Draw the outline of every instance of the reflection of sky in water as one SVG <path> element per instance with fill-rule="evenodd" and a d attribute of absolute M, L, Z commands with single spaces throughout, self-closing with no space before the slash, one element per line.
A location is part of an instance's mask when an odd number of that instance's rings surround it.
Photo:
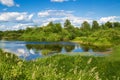
<path fill-rule="evenodd" d="M 8 52 L 14 53 L 15 54 L 21 58 L 23 58 L 24 60 L 24 58 L 28 60 L 29 60 L 42 56 L 39 54 L 35 54 L 34 50 L 30 49 L 30 50 L 27 49 L 25 45 L 26 45 L 25 42 L 17 42 L 7 41 L 4 41 L 0 42 L 0 48 L 2 48 L 4 50 Z"/>
<path fill-rule="evenodd" d="M 77 44 L 72 52 L 84 52 L 84 50 L 78 45 Z"/>
<path fill-rule="evenodd" d="M 21 58 L 28 60 L 34 59 L 39 57 L 43 57 L 41 53 L 41 50 L 37 50 L 32 48 L 30 49 L 29 50 L 26 46 L 26 44 L 52 44 L 50 45 L 55 44 L 60 44 L 69 46 L 70 45 L 74 46 L 72 50 L 70 51 L 73 52 L 85 52 L 84 49 L 81 48 L 79 44 L 72 43 L 68 42 L 31 42 L 17 41 L 0 41 L 0 48 L 1 48 L 6 51 L 9 52 L 13 53 L 20 57 Z M 66 47 L 62 47 L 61 51 L 59 52 L 64 53 L 66 53 L 67 52 L 65 48 Z M 91 49 L 89 49 L 88 52 L 93 53 L 93 50 Z"/>

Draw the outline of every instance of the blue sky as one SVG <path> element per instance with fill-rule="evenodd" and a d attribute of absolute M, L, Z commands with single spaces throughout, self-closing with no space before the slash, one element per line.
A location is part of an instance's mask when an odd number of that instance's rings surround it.
<path fill-rule="evenodd" d="M 30 27 L 34 27 L 32 26 L 37 25 L 39 26 L 49 24 L 47 23 L 51 21 L 56 22 L 60 22 L 63 24 L 66 19 L 70 19 L 73 25 L 78 26 L 78 28 L 83 21 L 88 21 L 90 24 L 93 20 L 97 20 L 99 23 L 103 23 L 109 21 L 113 22 L 116 21 L 120 21 L 120 0 L 0 0 L 0 30 L 11 30 L 24 29 L 29 26 Z"/>

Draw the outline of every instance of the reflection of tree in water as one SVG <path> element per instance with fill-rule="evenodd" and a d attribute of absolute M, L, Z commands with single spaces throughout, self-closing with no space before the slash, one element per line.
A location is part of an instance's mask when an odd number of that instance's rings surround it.
<path fill-rule="evenodd" d="M 94 46 L 90 47 L 92 48 L 94 52 L 98 52 L 107 51 L 107 49 L 110 47 L 102 46 L 98 46 L 100 47 Z"/>
<path fill-rule="evenodd" d="M 75 47 L 75 45 L 69 45 L 55 44 L 28 44 L 26 45 L 27 49 L 31 49 L 42 50 L 49 50 L 53 52 L 61 52 L 62 48 L 64 47 L 67 52 L 68 52 L 72 51 Z"/>
<path fill-rule="evenodd" d="M 64 47 L 67 52 L 71 52 L 75 47 L 75 45 L 64 45 Z"/>
<path fill-rule="evenodd" d="M 42 50 L 48 50 L 58 52 L 60 52 L 62 48 L 62 46 L 57 44 L 51 44 L 53 45 L 49 44 L 28 44 L 25 46 L 29 49 L 33 48 L 31 49 Z"/>
<path fill-rule="evenodd" d="M 91 45 L 80 44 L 81 48 L 85 51 L 89 51 L 91 48 L 94 52 L 98 52 L 105 51 L 110 47 L 102 46 L 98 46 L 100 47 Z"/>
<path fill-rule="evenodd" d="M 91 46 L 87 45 L 80 44 L 80 46 L 83 50 L 84 51 L 89 51 L 90 47 Z"/>

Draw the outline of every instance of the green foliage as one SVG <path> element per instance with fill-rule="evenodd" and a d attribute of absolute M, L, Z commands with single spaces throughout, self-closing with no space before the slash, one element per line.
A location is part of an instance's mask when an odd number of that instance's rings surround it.
<path fill-rule="evenodd" d="M 117 43 L 117 44 L 120 43 L 120 31 L 115 29 L 109 29 L 105 30 L 100 30 L 95 32 L 90 36 L 92 37 L 96 37 L 98 39 L 102 39 L 103 38 L 110 42 L 114 44 Z"/>
<path fill-rule="evenodd" d="M 120 61 L 120 45 L 116 45 L 116 47 L 115 45 L 112 51 L 112 54 L 106 58 L 108 59 L 108 60 L 113 62 L 118 61 Z"/>
<path fill-rule="evenodd" d="M 3 33 L 4 32 L 0 31 L 0 41 L 2 39 Z"/>
<path fill-rule="evenodd" d="M 104 47 L 109 48 L 113 45 L 105 38 L 101 38 L 93 37 L 78 37 L 76 38 L 72 41 L 77 41 L 82 44 L 85 44 L 91 46 Z"/>
<path fill-rule="evenodd" d="M 67 19 L 64 24 L 64 28 L 68 29 L 71 28 L 71 24 L 70 20 Z"/>
<path fill-rule="evenodd" d="M 67 19 L 64 24 L 64 26 L 62 29 L 62 25 L 60 23 L 56 23 L 50 22 L 48 25 L 39 27 L 27 28 L 26 30 L 10 31 L 6 31 L 2 32 L 1 30 L 0 35 L 0 39 L 11 40 L 16 40 L 33 41 L 67 41 L 74 40 L 78 37 L 81 37 L 81 39 L 80 40 L 85 43 L 90 43 L 91 45 L 91 43 L 95 45 L 101 45 L 106 44 L 104 45 L 108 44 L 106 45 L 116 44 L 120 43 L 120 24 L 119 22 L 115 22 L 111 23 L 112 22 L 107 22 L 101 25 L 99 25 L 97 21 L 93 21 L 92 25 L 91 25 L 86 21 L 83 22 L 80 28 L 75 27 L 71 24 L 70 20 Z M 82 39 L 82 38 L 83 36 L 85 39 L 86 40 Z"/>
<path fill-rule="evenodd" d="M 92 30 L 96 30 L 100 29 L 99 25 L 97 21 L 93 21 L 92 26 Z"/>
<path fill-rule="evenodd" d="M 49 57 L 37 59 L 38 60 L 28 61 L 24 61 L 19 59 L 19 58 L 12 54 L 4 52 L 1 49 L 0 52 L 0 79 L 3 80 L 62 80 L 60 79 L 69 80 L 89 80 L 119 80 L 120 78 L 120 69 L 119 64 L 120 66 L 120 61 L 116 61 L 112 62 L 105 59 L 107 58 L 101 57 L 93 57 L 91 56 L 87 57 L 78 55 L 74 56 L 60 55 L 60 54 Z"/>
<path fill-rule="evenodd" d="M 105 23 L 105 26 L 108 28 L 112 28 L 113 27 L 111 21 L 110 23 L 109 21 Z"/>
<path fill-rule="evenodd" d="M 91 29 L 90 24 L 86 21 L 84 21 L 81 26 L 81 29 L 84 31 L 89 31 Z"/>
<path fill-rule="evenodd" d="M 41 54 L 42 52 L 42 55 L 47 55 L 51 53 L 51 51 L 46 49 L 47 50 L 42 50 Z"/>
<path fill-rule="evenodd" d="M 120 28 L 120 23 L 118 22 L 114 22 L 113 24 L 114 28 Z"/>

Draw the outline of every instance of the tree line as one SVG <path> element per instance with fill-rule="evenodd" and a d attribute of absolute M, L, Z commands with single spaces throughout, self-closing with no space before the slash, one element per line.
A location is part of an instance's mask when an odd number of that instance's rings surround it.
<path fill-rule="evenodd" d="M 45 26 L 37 27 L 29 28 L 29 27 L 24 30 L 10 31 L 0 31 L 0 39 L 11 40 L 18 40 L 33 41 L 67 41 L 75 39 L 77 37 L 88 37 L 95 34 L 95 32 L 97 32 L 113 29 L 116 31 L 118 31 L 120 28 L 120 23 L 118 22 L 109 22 L 109 21 L 103 24 L 99 24 L 97 21 L 93 21 L 92 24 L 91 24 L 86 21 L 83 22 L 80 27 L 76 27 L 71 24 L 70 20 L 67 19 L 64 23 L 62 27 L 61 23 L 57 23 L 49 22 L 49 24 Z"/>

